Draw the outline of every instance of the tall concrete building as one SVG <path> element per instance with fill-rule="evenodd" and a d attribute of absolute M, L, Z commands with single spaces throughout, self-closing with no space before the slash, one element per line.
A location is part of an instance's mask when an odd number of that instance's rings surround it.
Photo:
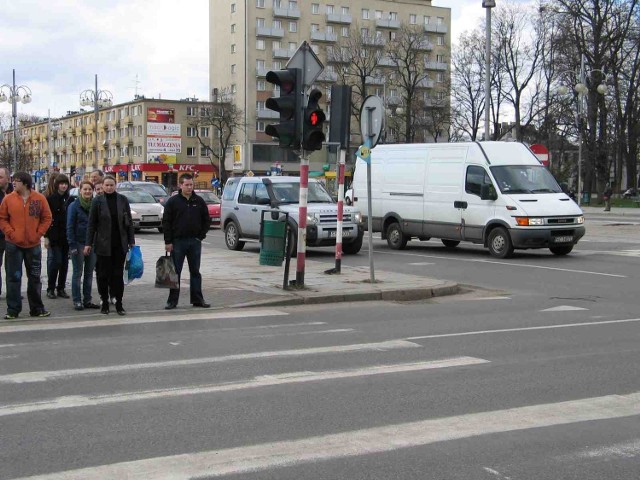
<path fill-rule="evenodd" d="M 336 50 L 344 49 L 345 39 L 359 36 L 384 51 L 406 25 L 424 35 L 421 48 L 428 75 L 421 84 L 420 92 L 426 104 L 434 101 L 436 89 L 438 99 L 449 98 L 451 12 L 449 8 L 432 6 L 431 0 L 210 0 L 210 84 L 212 95 L 214 90 L 227 92 L 234 103 L 244 112 L 246 129 L 236 133 L 235 159 L 228 158 L 226 164 L 228 170 L 262 173 L 269 170 L 274 163 L 281 163 L 284 172 L 294 172 L 298 170 L 297 158 L 290 152 L 282 151 L 272 139 L 264 133 L 265 125 L 278 122 L 278 114 L 265 108 L 265 101 L 276 93 L 265 79 L 267 71 L 283 69 L 295 51 L 303 41 L 307 41 L 325 67 L 315 86 L 323 92 L 322 106 L 330 116 L 330 86 L 338 81 L 338 72 L 345 64 L 344 55 L 335 55 Z M 386 55 L 380 62 L 380 75 L 367 81 L 367 94 L 379 95 L 386 105 L 396 108 L 403 95 L 387 80 L 393 78 L 393 64 Z M 324 149 L 311 157 L 311 170 L 320 169 L 332 160 Z M 429 141 L 434 138 L 425 130 L 416 135 L 416 141 Z M 352 145 L 360 142 L 357 123 L 352 125 Z"/>

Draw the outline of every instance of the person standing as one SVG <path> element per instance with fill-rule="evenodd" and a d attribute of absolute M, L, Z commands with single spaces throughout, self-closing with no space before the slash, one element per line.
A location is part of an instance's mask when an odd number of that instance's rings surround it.
<path fill-rule="evenodd" d="M 48 277 L 47 296 L 49 299 L 64 298 L 70 298 L 65 290 L 65 286 L 68 272 L 69 250 L 66 233 L 67 213 L 67 205 L 69 197 L 69 180 L 67 176 L 63 174 L 58 174 L 55 178 L 53 188 L 53 192 L 46 196 L 52 215 L 53 219 L 52 223 L 48 231 L 45 235 L 45 248 L 47 248 L 47 273 Z"/>
<path fill-rule="evenodd" d="M 0 205 L 0 229 L 4 232 L 6 243 L 6 253 L 7 313 L 4 319 L 14 319 L 18 317 L 22 309 L 21 283 L 23 262 L 28 279 L 27 286 L 27 297 L 30 309 L 30 315 L 34 317 L 48 317 L 51 313 L 46 311 L 42 302 L 41 293 L 41 239 L 50 227 L 52 220 L 51 212 L 46 198 L 41 194 L 33 190 L 33 182 L 31 176 L 25 172 L 16 172 L 13 178 L 14 192 L 6 196 Z"/>
<path fill-rule="evenodd" d="M 605 204 L 605 210 L 603 211 L 610 211 L 611 209 L 611 197 L 613 193 L 612 190 L 610 183 L 607 183 L 605 189 L 603 193 L 603 197 Z"/>
<path fill-rule="evenodd" d="M 81 182 L 78 198 L 70 204 L 67 213 L 66 234 L 73 271 L 72 278 L 72 297 L 75 310 L 96 309 L 101 307 L 92 302 L 92 296 L 93 274 L 96 262 L 96 256 L 94 252 L 84 255 L 84 249 L 87 237 L 87 230 L 89 219 L 89 214 L 92 202 L 94 188 L 91 182 L 86 180 Z"/>
<path fill-rule="evenodd" d="M 102 195 L 103 193 L 103 181 L 102 179 L 98 179 L 94 184 L 93 182 L 94 191 L 94 195 L 97 196 Z"/>
<path fill-rule="evenodd" d="M 6 194 L 11 193 L 10 172 L 6 167 L 0 167 L 0 204 L 4 198 Z M 4 234 L 0 229 L 0 296 L 2 292 L 2 268 L 6 243 Z"/>
<path fill-rule="evenodd" d="M 114 177 L 106 175 L 103 183 L 104 194 L 93 199 L 90 211 L 84 254 L 89 255 L 94 248 L 97 257 L 96 266 L 98 289 L 101 299 L 101 313 L 109 314 L 109 301 L 110 293 L 116 300 L 116 310 L 119 315 L 126 315 L 122 304 L 124 289 L 123 277 L 125 260 L 128 249 L 135 244 L 133 223 L 130 206 L 127 198 L 116 192 L 116 182 Z"/>
<path fill-rule="evenodd" d="M 183 174 L 180 178 L 180 191 L 166 202 L 163 218 L 163 228 L 165 244 L 165 250 L 171 254 L 179 279 L 186 256 L 188 262 L 190 275 L 190 303 L 195 307 L 208 308 L 212 306 L 204 300 L 202 292 L 202 278 L 200 272 L 201 253 L 202 241 L 208 233 L 210 222 L 207 205 L 204 200 L 194 192 L 194 183 L 192 174 Z M 180 289 L 170 289 L 165 309 L 170 310 L 176 308 L 178 304 Z"/>

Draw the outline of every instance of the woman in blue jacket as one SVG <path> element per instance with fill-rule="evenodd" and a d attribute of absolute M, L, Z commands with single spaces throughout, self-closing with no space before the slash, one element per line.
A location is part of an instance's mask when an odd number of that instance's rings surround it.
<path fill-rule="evenodd" d="M 97 309 L 101 307 L 97 304 L 92 303 L 92 287 L 93 275 L 96 263 L 96 254 L 92 251 L 87 255 L 83 254 L 87 235 L 87 230 L 94 187 L 90 181 L 86 180 L 80 183 L 78 198 L 70 204 L 67 213 L 67 238 L 69 246 L 69 252 L 73 267 L 72 284 L 72 297 L 75 309 L 80 310 L 86 308 Z"/>

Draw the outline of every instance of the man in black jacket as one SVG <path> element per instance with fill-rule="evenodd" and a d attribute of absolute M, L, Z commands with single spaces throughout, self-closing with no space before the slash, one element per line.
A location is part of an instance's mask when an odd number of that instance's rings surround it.
<path fill-rule="evenodd" d="M 180 191 L 166 202 L 163 219 L 163 228 L 165 244 L 165 250 L 171 254 L 179 278 L 186 256 L 188 262 L 190 275 L 190 303 L 196 307 L 209 308 L 210 304 L 205 302 L 202 292 L 202 280 L 200 269 L 202 241 L 208 233 L 210 222 L 207 205 L 203 199 L 194 193 L 194 185 L 193 176 L 187 173 L 180 176 Z M 170 310 L 175 308 L 178 304 L 180 289 L 170 289 L 169 295 L 165 309 Z"/>

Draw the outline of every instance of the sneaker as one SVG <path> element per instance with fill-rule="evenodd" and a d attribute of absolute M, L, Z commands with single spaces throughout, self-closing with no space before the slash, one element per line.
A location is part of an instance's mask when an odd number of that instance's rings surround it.
<path fill-rule="evenodd" d="M 11 313 L 7 313 L 4 317 L 5 320 L 11 320 L 16 319 L 18 318 L 18 314 Z"/>
<path fill-rule="evenodd" d="M 66 293 L 64 289 L 58 289 L 57 292 L 57 296 L 61 298 L 65 298 L 66 299 L 71 297 Z"/>
<path fill-rule="evenodd" d="M 84 306 L 81 302 L 78 302 L 74 303 L 74 309 L 78 311 L 84 310 L 85 307 Z"/>
<path fill-rule="evenodd" d="M 47 295 L 46 293 L 47 298 L 51 299 L 55 299 L 57 298 L 56 294 L 54 290 L 47 290 Z"/>
<path fill-rule="evenodd" d="M 39 317 L 41 318 L 48 317 L 52 314 L 48 311 L 44 310 L 39 310 L 41 311 L 35 311 L 30 313 L 30 316 L 33 317 Z"/>

